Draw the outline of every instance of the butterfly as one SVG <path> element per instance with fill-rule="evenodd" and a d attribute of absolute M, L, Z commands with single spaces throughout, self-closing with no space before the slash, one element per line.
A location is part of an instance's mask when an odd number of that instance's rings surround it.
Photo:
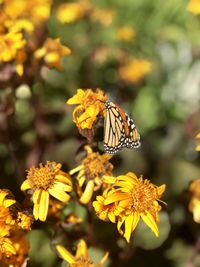
<path fill-rule="evenodd" d="M 138 148 L 141 144 L 140 140 L 140 136 L 133 121 L 127 113 L 122 109 L 118 106 L 112 102 L 108 101 L 105 102 L 105 107 L 106 111 L 104 125 L 104 148 L 106 153 L 113 154 L 119 151 L 123 148 L 127 147 L 128 148 Z"/>

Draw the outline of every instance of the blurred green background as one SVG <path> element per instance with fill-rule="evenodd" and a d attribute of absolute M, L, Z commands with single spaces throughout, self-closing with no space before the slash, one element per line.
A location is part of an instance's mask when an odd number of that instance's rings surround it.
<path fill-rule="evenodd" d="M 3 111 L 0 117 L 1 132 L 0 157 L 1 174 L 0 187 L 10 189 L 20 202 L 24 196 L 20 190 L 20 186 L 26 174 L 26 169 L 32 165 L 49 160 L 61 162 L 64 170 L 68 171 L 79 164 L 80 157 L 77 151 L 86 141 L 79 133 L 72 120 L 72 109 L 64 103 L 76 93 L 77 88 L 101 88 L 108 94 L 110 99 L 124 108 L 133 118 L 141 135 L 142 146 L 136 150 L 125 149 L 113 156 L 114 172 L 117 175 L 131 171 L 148 179 L 157 185 L 166 184 L 167 188 L 163 198 L 167 205 L 163 205 L 160 226 L 160 238 L 156 238 L 151 231 L 141 223 L 134 235 L 133 243 L 128 250 L 122 238 L 116 238 L 116 225 L 98 221 L 96 226 L 100 249 L 111 250 L 109 266 L 145 266 L 150 265 L 167 267 L 200 266 L 200 258 L 196 254 L 198 249 L 196 243 L 199 237 L 199 225 L 194 222 L 191 214 L 188 210 L 189 197 L 188 186 L 191 180 L 200 178 L 200 158 L 195 149 L 195 136 L 200 128 L 200 19 L 187 10 L 188 0 L 101 0 L 91 1 L 91 5 L 97 9 L 112 12 L 111 21 L 107 23 L 103 15 L 96 19 L 86 15 L 73 22 L 63 24 L 56 18 L 56 11 L 59 5 L 68 1 L 53 1 L 51 16 L 46 25 L 49 37 L 61 39 L 62 44 L 71 48 L 72 54 L 62 60 L 64 72 L 44 67 L 41 72 L 42 79 L 35 78 L 34 82 L 19 85 L 15 88 L 4 88 L 1 92 Z M 29 236 L 31 243 L 30 266 L 61 266 L 50 247 L 49 238 L 53 231 L 47 227 L 43 230 L 39 230 L 41 224 L 36 224 Z M 138 82 L 133 83 L 122 80 L 119 74 L 119 69 L 123 63 L 135 58 L 145 59 L 152 62 L 152 71 Z M 117 36 L 118 28 L 128 26 L 135 30 L 135 37 L 128 41 L 120 40 Z M 84 216 L 84 208 L 77 205 L 68 208 Z M 92 248 L 90 257 L 98 259 L 100 251 Z M 82 228 L 88 228 L 87 223 Z"/>

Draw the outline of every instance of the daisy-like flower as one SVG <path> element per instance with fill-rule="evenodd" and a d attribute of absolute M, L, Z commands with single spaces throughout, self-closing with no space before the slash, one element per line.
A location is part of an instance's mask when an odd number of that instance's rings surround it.
<path fill-rule="evenodd" d="M 77 127 L 83 129 L 91 129 L 96 118 L 99 114 L 103 114 L 103 112 L 105 109 L 105 104 L 104 104 L 107 98 L 105 94 L 102 90 L 98 89 L 94 92 L 90 89 L 82 90 L 84 89 L 77 89 L 77 94 L 72 97 L 68 99 L 67 104 L 74 105 L 79 105 L 74 109 L 73 114 L 73 119 L 76 124 Z"/>
<path fill-rule="evenodd" d="M 91 7 L 91 4 L 86 0 L 81 0 L 77 2 L 66 3 L 59 5 L 58 9 L 56 14 L 58 19 L 61 23 L 72 23 L 80 19 L 87 14 Z"/>
<path fill-rule="evenodd" d="M 5 226 L 5 227 L 0 226 L 0 259 L 1 261 L 4 256 L 9 257 L 16 254 L 16 250 L 12 242 L 9 237 L 10 233 L 10 228 L 9 226 Z"/>
<path fill-rule="evenodd" d="M 200 179 L 195 179 L 191 184 L 189 189 L 192 195 L 190 201 L 189 205 L 189 209 L 193 214 L 193 218 L 196 223 L 200 223 Z"/>
<path fill-rule="evenodd" d="M 78 182 L 78 193 L 80 196 L 80 202 L 84 204 L 87 204 L 91 199 L 94 192 L 95 191 L 96 191 L 102 186 L 103 182 L 103 177 L 106 175 L 112 175 L 113 165 L 108 161 L 110 160 L 112 156 L 107 154 L 102 155 L 97 152 L 93 152 L 93 151 L 90 146 L 85 146 L 85 150 L 87 151 L 87 156 L 84 158 L 79 166 L 69 172 L 72 175 L 78 172 L 78 174 L 76 178 Z"/>
<path fill-rule="evenodd" d="M 195 15 L 196 15 L 200 14 L 200 0 L 190 0 L 187 7 L 188 10 Z"/>
<path fill-rule="evenodd" d="M 31 189 L 33 194 L 33 201 L 34 205 L 33 212 L 34 218 L 37 220 L 45 221 L 47 216 L 49 204 L 49 194 L 62 202 L 66 203 L 69 201 L 70 197 L 68 193 L 72 191 L 72 186 L 71 177 L 66 173 L 61 170 L 62 165 L 58 163 L 54 162 L 48 162 L 44 165 L 40 164 L 39 168 L 31 167 L 28 171 L 27 178 L 20 187 L 22 191 L 29 189 Z"/>
<path fill-rule="evenodd" d="M 70 267 L 81 267 L 79 266 L 86 267 L 99 267 L 103 266 L 104 262 L 107 260 L 108 256 L 108 252 L 107 252 L 98 264 L 94 264 L 92 260 L 90 259 L 88 255 L 88 251 L 87 246 L 84 240 L 80 240 L 77 246 L 76 256 L 73 255 L 66 249 L 62 246 L 61 245 L 57 245 L 56 248 L 59 254 L 62 259 L 68 262 L 69 266 Z"/>
<path fill-rule="evenodd" d="M 147 60 L 138 59 L 134 59 L 132 60 L 123 66 L 119 68 L 119 74 L 122 80 L 129 82 L 137 83 L 138 82 L 144 78 L 144 76 L 150 72 L 152 68 L 152 64 L 151 62 Z"/>
<path fill-rule="evenodd" d="M 28 254 L 30 247 L 29 242 L 26 238 L 25 234 L 21 231 L 14 231 L 12 234 L 11 238 L 8 240 L 11 242 L 12 248 L 14 248 L 15 253 L 11 253 L 6 255 L 5 254 L 3 255 L 1 260 L 2 266 L 17 267 L 19 267 L 24 266 L 24 262 L 26 262 Z"/>
<path fill-rule="evenodd" d="M 196 150 L 196 151 L 200 151 L 200 131 L 196 136 L 197 143 Z"/>
<path fill-rule="evenodd" d="M 10 212 L 10 207 L 17 202 L 13 199 L 10 199 L 9 196 L 9 192 L 6 190 L 0 190 L 0 228 L 4 226 L 5 225 L 13 225 L 15 222 Z"/>
<path fill-rule="evenodd" d="M 16 56 L 18 51 L 22 49 L 25 46 L 26 42 L 23 38 L 23 37 L 22 33 L 10 32 L 9 33 L 0 35 L 0 62 L 8 62 L 14 59 L 15 59 Z"/>
<path fill-rule="evenodd" d="M 67 56 L 71 54 L 71 50 L 67 47 L 62 45 L 59 38 L 55 39 L 48 38 L 45 42 L 42 48 L 38 49 L 34 54 L 35 58 L 39 59 L 43 58 L 45 62 L 50 68 L 53 67 L 57 68 L 59 70 L 63 70 L 63 68 L 61 64 L 61 60 L 63 56 Z"/>
<path fill-rule="evenodd" d="M 158 202 L 160 198 L 165 190 L 165 184 L 158 187 L 154 185 L 148 180 L 141 177 L 137 178 L 135 174 L 130 172 L 125 175 L 123 175 L 116 177 L 110 177 L 108 176 L 104 178 L 106 183 L 111 186 L 109 187 L 104 192 L 102 196 L 98 196 L 96 201 L 92 202 L 96 212 L 100 219 L 105 220 L 109 220 L 114 223 L 117 223 L 118 232 L 123 235 L 128 242 L 130 242 L 131 233 L 134 231 L 140 219 L 140 218 L 149 226 L 156 236 L 160 235 L 159 234 L 158 226 L 159 220 L 158 212 L 162 209 Z"/>
<path fill-rule="evenodd" d="M 17 214 L 17 217 L 16 222 L 19 228 L 20 228 L 24 230 L 31 230 L 31 225 L 33 222 L 33 218 L 29 215 L 21 211 L 20 210 Z"/>
<path fill-rule="evenodd" d="M 122 41 L 128 41 L 126 42 L 132 41 L 134 40 L 136 33 L 134 29 L 132 27 L 128 26 L 125 26 L 118 28 L 117 33 L 117 39 L 121 40 Z"/>

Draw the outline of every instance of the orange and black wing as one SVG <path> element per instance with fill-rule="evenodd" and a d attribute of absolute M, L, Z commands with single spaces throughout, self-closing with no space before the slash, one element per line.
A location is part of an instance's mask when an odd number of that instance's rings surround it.
<path fill-rule="evenodd" d="M 140 137 L 133 121 L 123 110 L 112 102 L 107 101 L 106 104 L 106 111 L 104 127 L 104 148 L 107 153 L 111 153 L 111 154 L 115 153 L 119 151 L 123 148 L 126 147 L 130 148 L 133 147 L 135 148 L 140 146 Z"/>

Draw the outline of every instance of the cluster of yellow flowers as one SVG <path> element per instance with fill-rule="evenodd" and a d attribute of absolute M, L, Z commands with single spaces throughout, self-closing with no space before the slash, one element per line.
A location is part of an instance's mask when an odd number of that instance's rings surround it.
<path fill-rule="evenodd" d="M 62 24 L 69 23 L 73 23 L 81 19 L 82 18 L 87 17 L 91 19 L 92 21 L 96 21 L 105 26 L 109 26 L 112 22 L 113 21 L 114 13 L 112 10 L 106 9 L 101 9 L 96 7 L 88 0 L 78 0 L 77 2 L 73 2 L 65 3 L 59 5 L 56 14 L 57 18 Z"/>
<path fill-rule="evenodd" d="M 29 250 L 29 243 L 26 237 L 26 233 L 30 230 L 33 220 L 32 216 L 23 211 L 16 202 L 13 198 L 11 193 L 7 190 L 0 190 L 0 261 L 3 266 L 13 266 L 20 267 L 26 260 Z"/>
<path fill-rule="evenodd" d="M 109 220 L 113 223 L 117 223 L 117 227 L 120 234 L 124 236 L 129 243 L 131 234 L 135 229 L 141 217 L 146 224 L 150 227 L 157 237 L 159 233 L 157 225 L 159 221 L 158 212 L 162 209 L 159 204 L 159 200 L 165 190 L 165 185 L 158 187 L 155 186 L 147 180 L 141 177 L 139 178 L 133 173 L 129 173 L 115 177 L 112 175 L 113 166 L 109 161 L 112 156 L 105 154 L 100 155 L 99 152 L 93 152 L 90 146 L 86 146 L 87 156 L 83 160 L 81 165 L 70 171 L 71 176 L 77 172 L 79 173 L 76 177 L 78 184 L 78 189 L 77 191 L 80 197 L 80 203 L 87 204 L 92 198 L 93 192 L 103 188 L 102 195 L 97 196 L 97 200 L 92 203 L 99 218 L 103 220 Z M 95 123 L 97 116 L 104 116 L 105 104 L 107 97 L 102 90 L 98 89 L 94 92 L 90 89 L 83 91 L 82 89 L 78 89 L 77 94 L 67 101 L 68 104 L 74 104 L 78 105 L 73 112 L 73 117 L 77 127 L 83 129 L 87 128 L 91 129 Z"/>
<path fill-rule="evenodd" d="M 38 59 L 42 58 L 48 67 L 55 67 L 61 69 L 61 58 L 66 55 L 69 55 L 71 51 L 68 47 L 62 46 L 59 39 L 50 39 L 45 40 L 41 47 L 39 33 L 42 29 L 41 25 L 50 17 L 51 0 L 40 1 L 36 0 L 31 1 L 31 3 L 25 0 L 5 0 L 1 3 L 0 18 L 0 64 L 5 63 L 10 64 L 15 67 L 16 73 L 21 77 L 24 73 L 24 64 L 33 56 L 32 62 L 28 62 L 34 67 L 37 63 Z"/>
<path fill-rule="evenodd" d="M 81 164 L 67 173 L 62 170 L 62 165 L 59 163 L 47 161 L 46 164 L 41 164 L 37 167 L 31 167 L 27 172 L 26 180 L 21 184 L 21 190 L 26 192 L 26 200 L 29 200 L 29 213 L 16 205 L 16 201 L 12 198 L 8 192 L 3 190 L 0 191 L 0 254 L 1 260 L 10 266 L 19 266 L 27 260 L 27 256 L 29 249 L 29 245 L 24 234 L 31 229 L 31 224 L 36 220 L 44 221 L 53 219 L 60 220 L 62 208 L 68 204 L 75 192 L 79 202 L 89 208 L 94 207 L 94 211 L 101 220 L 110 221 L 117 224 L 117 228 L 120 234 L 130 243 L 131 233 L 135 230 L 140 218 L 152 229 L 157 237 L 159 233 L 158 227 L 159 219 L 158 213 L 161 209 L 159 201 L 165 189 L 165 184 L 158 187 L 147 180 L 137 176 L 131 172 L 117 177 L 113 176 L 113 166 L 110 161 L 113 156 L 106 154 L 102 154 L 93 150 L 88 144 L 85 148 L 86 154 L 81 161 Z M 74 110 L 73 116 L 77 127 L 89 129 L 94 126 L 97 116 L 104 116 L 105 104 L 107 97 L 105 93 L 98 88 L 95 92 L 91 89 L 84 90 L 78 89 L 77 94 L 68 100 L 67 103 L 79 105 Z M 70 266 L 95 266 L 92 260 L 89 258 L 85 241 L 81 239 L 78 244 L 76 255 L 74 256 L 60 244 L 56 245 L 56 249 L 60 257 L 68 262 Z M 81 223 L 81 219 L 70 213 L 65 221 L 71 223 Z M 107 252 L 97 266 L 102 266 L 108 256 Z M 73 176 L 75 176 L 75 180 L 73 182 Z"/>

